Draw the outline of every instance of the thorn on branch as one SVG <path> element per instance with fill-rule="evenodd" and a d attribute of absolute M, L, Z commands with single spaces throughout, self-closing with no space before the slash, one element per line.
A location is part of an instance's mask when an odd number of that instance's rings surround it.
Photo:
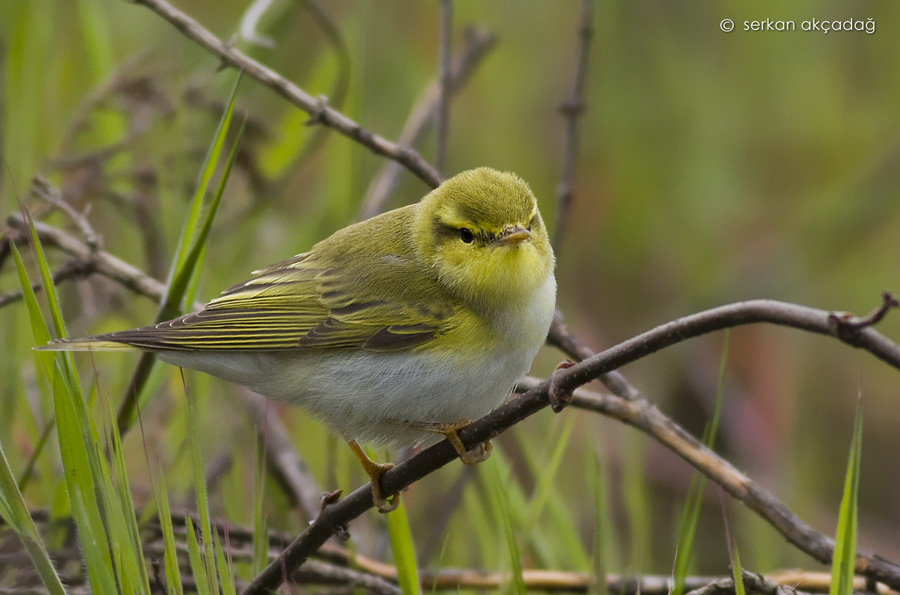
<path fill-rule="evenodd" d="M 586 109 L 586 103 L 577 98 L 568 98 L 557 107 L 558 112 L 563 115 L 568 117 L 575 118 L 583 114 Z"/>
<path fill-rule="evenodd" d="M 858 330 L 872 326 L 880 322 L 892 308 L 900 307 L 900 302 L 896 296 L 889 292 L 885 291 L 882 295 L 882 303 L 865 316 L 858 317 L 849 312 L 833 313 L 829 314 L 828 319 L 838 337 L 844 338 Z"/>
<path fill-rule="evenodd" d="M 557 372 L 575 365 L 573 361 L 567 359 L 558 364 L 550 378 L 549 390 L 548 394 L 552 410 L 557 414 L 572 402 L 574 396 L 572 390 L 559 386 L 559 380 Z"/>
<path fill-rule="evenodd" d="M 337 503 L 342 496 L 343 490 L 337 489 L 330 492 L 324 492 L 321 497 L 321 503 L 320 514 L 324 513 L 328 507 Z M 348 525 L 344 524 L 336 524 L 333 528 L 333 534 L 341 541 L 348 541 L 351 537 L 349 530 Z"/>
<path fill-rule="evenodd" d="M 306 126 L 313 126 L 323 124 L 326 122 L 325 117 L 328 107 L 328 97 L 320 94 L 316 99 L 316 106 L 308 120 L 303 124 Z"/>

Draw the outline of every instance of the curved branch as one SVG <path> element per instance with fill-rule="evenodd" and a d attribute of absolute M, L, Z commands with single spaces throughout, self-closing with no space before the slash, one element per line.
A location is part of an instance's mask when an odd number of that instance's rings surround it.
<path fill-rule="evenodd" d="M 310 123 L 323 124 L 358 142 L 375 153 L 392 159 L 402 164 L 428 184 L 435 188 L 442 180 L 442 176 L 413 149 L 402 147 L 361 127 L 358 123 L 328 106 L 323 98 L 314 98 L 299 87 L 282 76 L 225 43 L 196 21 L 163 0 L 135 0 L 137 4 L 142 4 L 166 20 L 187 37 L 218 58 L 225 65 L 242 70 L 248 75 L 311 115 Z"/>
<path fill-rule="evenodd" d="M 461 430 L 458 435 L 463 444 L 470 447 L 493 438 L 515 424 L 549 405 L 551 390 L 572 393 L 577 387 L 619 367 L 681 341 L 717 330 L 754 323 L 772 323 L 835 337 L 844 342 L 867 351 L 900 370 L 900 347 L 873 329 L 842 324 L 842 317 L 825 311 L 773 300 L 752 300 L 711 309 L 667 323 L 571 366 L 557 371 L 551 378 Z M 342 500 L 325 508 L 315 522 L 291 544 L 244 590 L 244 595 L 261 594 L 278 588 L 285 573 L 290 574 L 338 530 L 373 506 L 371 491 L 367 483 Z M 388 471 L 382 478 L 382 489 L 388 493 L 398 492 L 455 459 L 457 453 L 447 441 L 442 441 Z M 900 567 L 869 552 L 857 550 L 856 571 L 896 589 L 900 588 Z M 828 562 L 833 554 L 833 542 L 822 535 L 811 555 Z M 783 522 L 776 526 L 781 532 L 798 530 L 810 536 L 820 535 L 803 525 L 798 529 L 786 515 Z M 768 496 L 759 488 L 751 489 L 745 484 L 731 486 L 734 490 Z M 636 409 L 632 415 L 636 425 L 647 411 Z M 618 405 L 632 407 L 640 404 L 620 398 Z M 685 440 L 674 429 L 672 439 Z"/>

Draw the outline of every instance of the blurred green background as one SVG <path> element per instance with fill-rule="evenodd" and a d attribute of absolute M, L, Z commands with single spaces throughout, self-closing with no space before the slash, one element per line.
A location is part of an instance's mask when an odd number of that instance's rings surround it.
<path fill-rule="evenodd" d="M 597 2 L 584 97 L 574 204 L 558 258 L 559 306 L 574 333 L 599 350 L 673 318 L 727 302 L 763 297 L 862 314 L 879 303 L 882 290 L 900 291 L 900 4 L 892 1 L 631 1 Z M 0 2 L 2 89 L 0 208 L 5 218 L 24 204 L 40 215 L 48 206 L 28 194 L 29 179 L 38 172 L 48 177 L 101 235 L 104 249 L 164 280 L 197 174 L 234 76 L 146 7 L 110 0 Z M 718 451 L 783 500 L 814 528 L 833 535 L 857 399 L 862 403 L 865 427 L 860 495 L 860 545 L 895 560 L 900 558 L 899 396 L 897 372 L 835 341 L 790 330 L 753 325 L 732 334 Z M 598 525 L 604 530 L 604 563 L 609 571 L 669 573 L 674 555 L 676 527 L 693 469 L 629 427 L 569 409 L 557 417 L 546 410 L 499 440 L 497 462 L 512 478 L 514 497 L 529 498 L 540 475 L 532 465 L 548 459 L 568 419 L 575 425 L 553 488 L 563 512 L 543 515 L 522 540 L 526 566 L 587 570 L 565 535 L 574 534 L 589 559 Z M 246 77 L 237 100 L 249 123 L 242 156 L 214 227 L 200 299 L 207 300 L 256 269 L 299 252 L 354 219 L 368 185 L 386 161 L 339 134 L 301 125 L 309 117 Z M 530 182 L 552 229 L 565 140 L 559 107 L 573 79 L 579 2 L 458 1 L 454 9 L 454 48 L 460 47 L 465 24 L 495 32 L 499 42 L 452 102 L 446 174 L 485 164 L 517 173 Z M 266 49 L 236 38 L 235 45 L 376 133 L 393 140 L 438 65 L 438 2 L 337 1 L 321 4 L 341 40 L 337 45 L 307 2 L 280 3 L 258 26 L 275 44 Z M 483 468 L 462 484 L 456 463 L 416 485 L 405 496 L 422 566 L 506 567 L 501 542 L 486 518 Z M 722 336 L 711 334 L 630 365 L 623 372 L 662 409 L 698 436 L 712 412 Z M 211 487 L 212 500 L 232 523 L 247 524 L 254 430 L 231 386 L 190 373 L 187 384 L 202 398 L 204 453 L 226 469 Z M 0 440 L 16 472 L 27 462 L 43 420 L 24 306 L 20 302 L 0 308 Z M 695 559 L 697 573 L 727 573 L 721 503 L 747 569 L 758 571 L 817 564 L 785 543 L 782 536 L 709 486 Z M 153 319 L 155 304 L 97 276 L 61 284 L 70 332 L 75 336 L 146 324 Z M 183 391 L 177 371 L 165 368 L 158 393 L 144 412 L 146 450 L 169 471 L 174 501 L 191 506 Z M 299 410 L 276 406 L 322 487 L 351 489 L 364 481 L 348 450 Z M 236 35 L 247 3 L 227 1 L 176 4 L 224 40 Z M 118 402 L 137 358 L 127 354 L 96 355 L 101 398 Z M 50 506 L 59 472 L 53 447 L 39 462 L 40 478 L 25 495 L 36 508 Z M 874 18 L 877 32 L 801 32 L 802 20 Z M 381 520 L 373 514 L 350 527 L 360 552 L 381 556 Z M 305 523 L 272 484 L 269 525 L 296 533 Z M 150 497 L 141 435 L 127 435 L 138 503 Z M 390 207 L 414 202 L 429 188 L 406 172 Z M 744 32 L 744 20 L 794 19 L 794 32 Z M 545 348 L 532 372 L 544 377 L 563 356 Z M 17 289 L 13 264 L 7 258 L 0 269 L 0 294 Z M 900 340 L 900 315 L 891 314 L 878 330 Z M 428 161 L 435 157 L 433 132 L 417 148 Z M 79 234 L 70 220 L 55 212 L 45 220 Z M 599 523 L 597 491 L 602 491 L 611 523 Z M 464 485 L 458 503 L 440 499 L 456 485 Z M 733 33 L 719 30 L 724 17 L 737 22 Z"/>

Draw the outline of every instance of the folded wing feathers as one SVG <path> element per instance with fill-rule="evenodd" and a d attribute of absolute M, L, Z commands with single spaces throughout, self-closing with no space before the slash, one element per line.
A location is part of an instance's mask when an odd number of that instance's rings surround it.
<path fill-rule="evenodd" d="M 60 339 L 41 348 L 55 350 L 128 350 L 132 349 L 171 350 L 219 349 L 228 350 L 279 350 L 313 348 L 360 348 L 382 351 L 409 349 L 428 342 L 443 330 L 445 313 L 435 313 L 414 304 L 394 304 L 381 300 L 354 302 L 338 287 L 342 285 L 333 271 L 317 267 L 308 252 L 258 272 L 251 280 L 228 289 L 208 304 L 204 310 L 151 326 L 79 339 Z"/>

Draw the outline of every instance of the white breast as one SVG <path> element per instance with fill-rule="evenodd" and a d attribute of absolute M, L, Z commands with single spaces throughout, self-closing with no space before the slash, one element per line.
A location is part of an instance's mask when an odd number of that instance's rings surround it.
<path fill-rule="evenodd" d="M 409 444 L 436 441 L 435 435 L 409 429 L 410 422 L 448 424 L 482 417 L 506 399 L 517 380 L 527 372 L 549 329 L 555 306 L 555 279 L 551 273 L 533 299 L 491 321 L 502 340 L 486 354 L 475 346 L 463 352 L 448 353 L 347 351 L 341 350 L 317 352 L 163 352 L 159 358 L 175 365 L 200 370 L 250 388 L 264 396 L 298 405 L 336 430 L 345 438 L 368 442 Z"/>

